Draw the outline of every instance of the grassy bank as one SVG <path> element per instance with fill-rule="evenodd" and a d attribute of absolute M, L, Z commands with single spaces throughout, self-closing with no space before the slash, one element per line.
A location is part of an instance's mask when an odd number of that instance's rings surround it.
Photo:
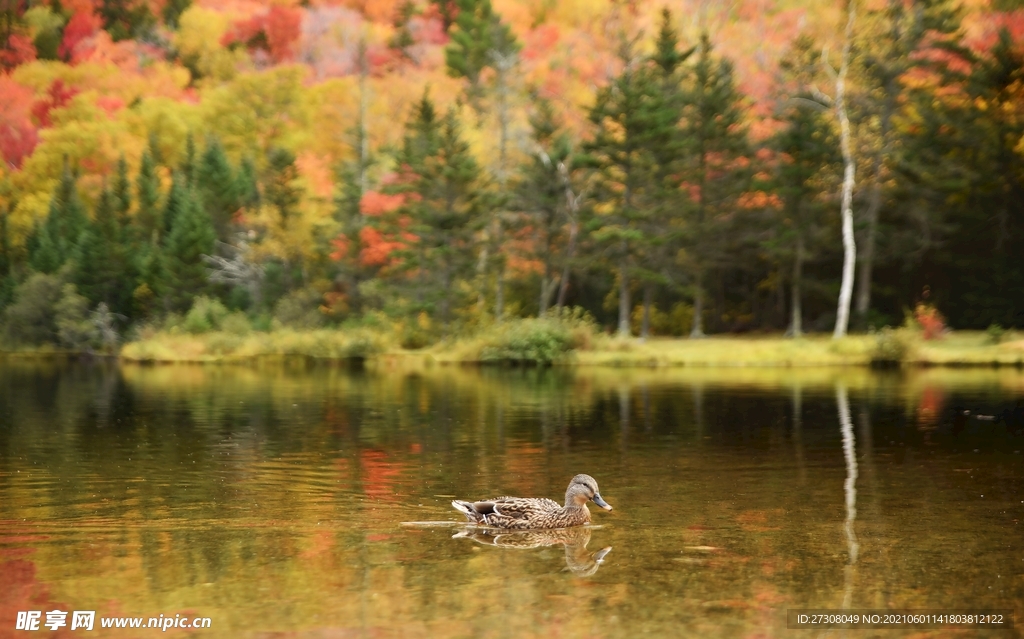
<path fill-rule="evenodd" d="M 140 362 L 240 362 L 263 357 L 298 356 L 323 359 L 363 358 L 411 364 L 477 363 L 550 364 L 557 366 L 633 367 L 657 368 L 670 367 L 799 367 L 893 365 L 989 366 L 994 365 L 1024 366 L 1024 339 L 1019 335 L 1008 335 L 998 344 L 986 332 L 954 332 L 939 340 L 924 341 L 918 334 L 904 329 L 872 335 L 855 335 L 836 341 L 825 335 L 791 339 L 778 336 L 718 336 L 700 340 L 661 338 L 623 340 L 595 333 L 577 325 L 559 325 L 542 319 L 494 327 L 473 337 L 449 340 L 418 350 L 402 349 L 393 335 L 367 330 L 283 330 L 235 335 L 223 332 L 196 334 L 157 333 L 122 346 L 121 359 Z"/>

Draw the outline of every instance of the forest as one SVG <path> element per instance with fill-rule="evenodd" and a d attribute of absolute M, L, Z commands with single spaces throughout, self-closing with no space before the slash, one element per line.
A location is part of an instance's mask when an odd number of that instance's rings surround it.
<path fill-rule="evenodd" d="M 849 0 L 843 4 L 811 0 L 302 0 L 0 0 L 0 344 L 10 347 L 50 344 L 72 349 L 112 348 L 148 330 L 253 331 L 388 327 L 411 349 L 517 318 L 585 314 L 606 331 L 625 336 L 833 332 L 846 269 L 852 332 L 901 325 L 917 311 L 952 329 L 1024 328 L 1024 5 L 1015 0 Z M 844 209 L 852 232 L 844 239 Z"/>

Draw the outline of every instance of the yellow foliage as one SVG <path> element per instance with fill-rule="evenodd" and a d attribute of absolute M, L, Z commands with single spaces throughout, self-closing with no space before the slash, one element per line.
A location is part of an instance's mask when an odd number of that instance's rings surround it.
<path fill-rule="evenodd" d="M 242 50 L 231 51 L 223 47 L 220 43 L 231 22 L 228 15 L 198 6 L 193 5 L 180 16 L 179 29 L 174 38 L 175 45 L 184 60 L 201 74 L 219 82 L 230 80 L 236 75 L 238 67 L 247 59 Z"/>
<path fill-rule="evenodd" d="M 263 165 L 267 151 L 275 146 L 296 150 L 305 142 L 307 136 L 315 137 L 320 134 L 310 131 L 308 107 L 303 97 L 306 90 L 303 84 L 308 68 L 297 65 L 286 65 L 260 72 L 240 74 L 230 82 L 208 92 L 201 106 L 205 130 L 219 136 L 229 157 L 236 163 L 243 157 L 251 157 L 259 167 Z"/>
<path fill-rule="evenodd" d="M 141 153 L 145 142 L 130 134 L 123 121 L 109 117 L 107 113 L 96 106 L 97 92 L 89 91 L 75 96 L 67 106 L 52 112 L 54 127 L 41 131 L 41 140 L 34 152 L 25 162 L 21 170 L 12 176 L 13 184 L 20 195 L 18 205 L 12 217 L 14 229 L 26 230 L 46 213 L 51 194 L 63 170 L 65 159 L 71 166 L 80 168 L 79 190 L 89 209 L 98 195 L 105 177 L 113 174 L 117 162 L 122 155 L 135 160 Z M 23 240 L 21 233 L 15 232 L 16 242 Z"/>

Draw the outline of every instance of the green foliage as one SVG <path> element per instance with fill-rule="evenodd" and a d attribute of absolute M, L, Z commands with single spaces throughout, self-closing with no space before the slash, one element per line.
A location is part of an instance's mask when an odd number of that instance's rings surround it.
<path fill-rule="evenodd" d="M 179 25 L 179 20 L 181 16 L 192 4 L 192 0 L 168 0 L 164 5 L 163 9 L 161 14 L 165 24 L 172 29 L 177 29 Z"/>
<path fill-rule="evenodd" d="M 894 329 L 886 327 L 877 333 L 875 344 L 870 357 L 872 365 L 885 367 L 890 366 L 898 366 L 905 362 L 912 352 L 914 339 L 911 332 L 906 329 Z"/>
<path fill-rule="evenodd" d="M 1001 325 L 993 323 L 986 330 L 987 339 L 989 343 L 997 345 L 1001 343 L 1007 336 L 1007 331 Z"/>
<path fill-rule="evenodd" d="M 66 348 L 77 350 L 84 350 L 89 348 L 97 342 L 99 336 L 96 327 L 90 317 L 88 300 L 83 296 L 78 294 L 73 284 L 64 284 L 62 291 L 62 296 L 54 306 L 54 322 L 56 327 L 59 343 Z"/>
<path fill-rule="evenodd" d="M 196 295 L 201 295 L 207 290 L 207 269 L 201 256 L 212 254 L 216 237 L 212 223 L 194 190 L 188 189 L 181 192 L 180 210 L 173 216 L 173 223 L 163 248 L 162 263 L 169 309 L 185 310 Z"/>
<path fill-rule="evenodd" d="M 110 34 L 114 41 L 136 38 L 147 35 L 155 25 L 155 19 L 149 8 L 148 3 L 143 0 L 101 0 L 98 10 L 98 15 L 102 18 L 104 27 Z"/>
<path fill-rule="evenodd" d="M 482 336 L 482 344 L 479 357 L 482 362 L 548 365 L 566 358 L 574 348 L 574 337 L 570 323 L 550 317 L 512 320 L 496 326 Z"/>
<path fill-rule="evenodd" d="M 201 334 L 221 329 L 230 314 L 227 308 L 218 300 L 203 296 L 194 298 L 192 305 L 181 324 L 181 329 L 192 334 Z M 237 324 L 236 320 L 233 324 Z"/>
<path fill-rule="evenodd" d="M 196 188 L 220 238 L 224 240 L 228 237 L 233 216 L 239 207 L 239 182 L 233 172 L 220 142 L 216 137 L 210 137 L 196 169 Z"/>
<path fill-rule="evenodd" d="M 4 334 L 8 343 L 18 345 L 37 345 L 57 342 L 57 329 L 54 319 L 54 309 L 63 296 L 63 283 L 59 276 L 43 273 L 34 273 L 15 289 L 13 303 L 4 310 L 3 323 Z"/>
<path fill-rule="evenodd" d="M 145 151 L 141 159 L 139 172 L 136 179 L 136 188 L 138 205 L 135 220 L 135 230 L 134 234 L 139 242 L 149 243 L 159 240 L 160 235 L 164 229 L 163 219 L 164 215 L 159 206 L 160 195 L 159 178 L 156 172 L 156 163 L 149 151 Z"/>
<path fill-rule="evenodd" d="M 269 151 L 267 159 L 267 170 L 263 182 L 263 199 L 266 204 L 274 208 L 278 216 L 279 223 L 283 229 L 288 226 L 290 219 L 297 215 L 302 192 L 296 182 L 298 171 L 293 153 L 281 147 L 274 147 Z"/>
<path fill-rule="evenodd" d="M 42 273 L 55 273 L 70 256 L 88 222 L 84 206 L 79 195 L 75 177 L 66 163 L 61 178 L 51 200 L 47 217 L 43 223 L 39 225 L 29 243 L 29 262 L 33 269 Z"/>
<path fill-rule="evenodd" d="M 465 77 L 470 82 L 470 95 L 474 96 L 478 93 L 481 73 L 485 68 L 494 66 L 496 55 L 514 55 L 520 48 L 508 25 L 504 24 L 498 14 L 494 12 L 490 0 L 454 0 L 457 7 L 457 16 L 454 23 L 454 28 L 449 31 L 451 41 L 445 50 L 445 58 L 449 74 L 453 77 Z"/>
<path fill-rule="evenodd" d="M 281 298 L 274 307 L 273 317 L 275 325 L 299 329 L 312 329 L 322 326 L 324 322 L 324 317 L 319 308 L 322 301 L 322 296 L 319 291 L 307 287 L 293 292 Z"/>
<path fill-rule="evenodd" d="M 136 286 L 135 270 L 128 254 L 128 247 L 125 242 L 125 232 L 117 216 L 116 207 L 120 204 L 108 189 L 104 188 L 97 203 L 94 219 L 81 234 L 74 251 L 74 265 L 72 277 L 79 290 L 92 304 L 105 303 L 113 312 L 130 316 L 132 308 L 131 296 Z"/>

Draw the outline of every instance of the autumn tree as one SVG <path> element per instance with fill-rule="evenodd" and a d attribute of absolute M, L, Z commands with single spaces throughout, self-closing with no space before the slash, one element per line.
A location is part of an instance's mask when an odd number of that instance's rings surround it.
<path fill-rule="evenodd" d="M 937 56 L 960 55 L 960 16 L 949 0 L 925 0 L 909 5 L 899 0 L 889 0 L 884 6 L 867 12 L 855 51 L 859 85 L 851 95 L 851 107 L 863 151 L 869 156 L 869 166 L 861 181 L 867 193 L 861 233 L 855 306 L 858 323 L 865 324 L 871 304 L 871 291 L 877 252 L 881 217 L 885 207 L 893 207 L 901 187 L 894 183 L 899 153 L 901 133 L 897 126 L 897 119 L 907 103 L 905 85 L 909 75 L 926 73 Z"/>

